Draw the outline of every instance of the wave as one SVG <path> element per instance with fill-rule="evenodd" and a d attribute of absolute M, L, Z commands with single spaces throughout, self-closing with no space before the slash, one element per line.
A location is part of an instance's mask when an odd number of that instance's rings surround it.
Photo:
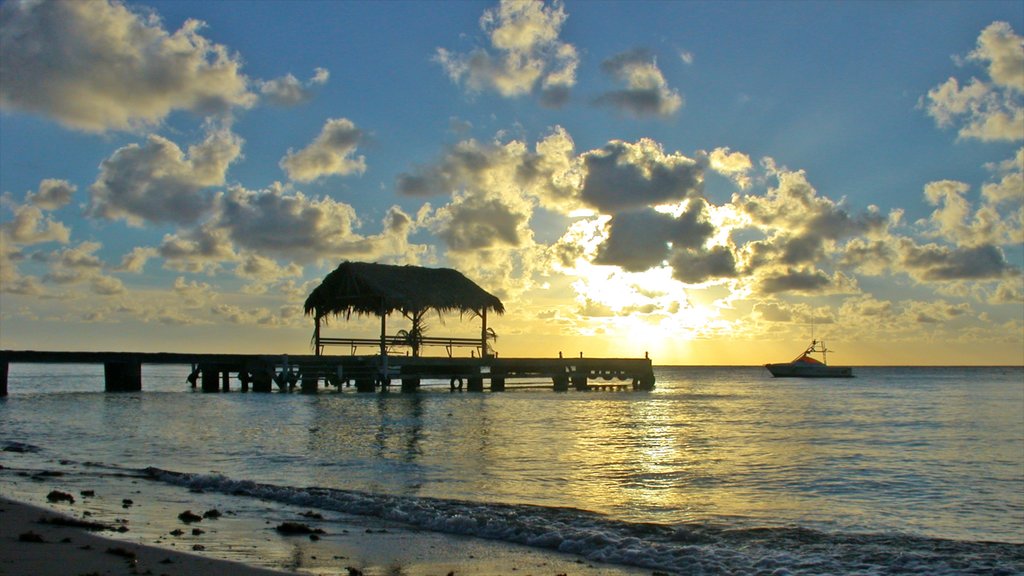
<path fill-rule="evenodd" d="M 676 574 L 762 574 L 778 576 L 790 574 L 957 574 L 1024 575 L 1024 544 L 958 541 L 899 534 L 832 533 L 801 527 L 735 527 L 703 523 L 672 525 L 628 522 L 580 509 L 464 501 L 458 500 L 381 494 L 319 487 L 296 488 L 236 479 L 217 474 L 193 474 L 151 467 L 138 471 L 147 478 L 191 489 L 257 498 L 261 500 L 375 518 L 435 532 L 477 537 L 580 555 L 590 561 L 627 565 Z"/>

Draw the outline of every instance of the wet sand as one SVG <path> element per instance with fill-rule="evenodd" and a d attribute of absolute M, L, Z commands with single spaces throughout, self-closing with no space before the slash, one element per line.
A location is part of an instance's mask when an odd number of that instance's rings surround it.
<path fill-rule="evenodd" d="M 289 573 L 248 566 L 243 564 L 102 537 L 103 532 L 61 524 L 74 518 L 50 510 L 0 497 L 0 574 L 7 576 L 67 576 L 99 574 L 109 576 L 148 574 L 174 576 L 200 575 L 204 574 L 230 576 L 278 576 Z"/>

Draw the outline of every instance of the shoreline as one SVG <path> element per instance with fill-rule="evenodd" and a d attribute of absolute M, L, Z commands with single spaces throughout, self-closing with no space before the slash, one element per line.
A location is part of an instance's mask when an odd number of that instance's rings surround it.
<path fill-rule="evenodd" d="M 73 525 L 79 518 L 0 495 L 0 574 L 15 576 L 21 574 L 32 574 L 38 576 L 62 576 L 96 574 L 115 576 L 127 576 L 140 574 L 179 575 L 204 574 L 231 576 L 283 576 L 297 573 L 261 568 L 227 560 L 206 557 L 179 551 L 106 537 L 103 532 Z"/>
<path fill-rule="evenodd" d="M 0 478 L 13 472 L 30 483 L 17 488 L 0 482 L 0 576 L 114 576 L 148 574 L 156 576 L 214 575 L 237 576 L 386 576 L 396 574 L 407 576 L 494 576 L 516 574 L 536 576 L 651 576 L 651 569 L 588 561 L 576 555 L 484 539 L 405 528 L 398 525 L 333 514 L 324 517 L 301 508 L 272 509 L 240 506 L 233 497 L 220 494 L 186 492 L 158 486 L 71 483 L 69 477 L 28 476 L 0 466 Z M 187 508 L 199 514 L 212 509 L 223 510 L 223 516 L 185 523 L 178 514 Z M 313 529 L 314 533 L 283 534 L 274 527 L 293 522 Z M 47 501 L 47 490 L 65 491 L 75 502 Z M 103 525 L 108 529 L 96 531 L 75 524 Z M 34 539 L 38 536 L 42 542 L 22 541 L 22 534 Z"/>

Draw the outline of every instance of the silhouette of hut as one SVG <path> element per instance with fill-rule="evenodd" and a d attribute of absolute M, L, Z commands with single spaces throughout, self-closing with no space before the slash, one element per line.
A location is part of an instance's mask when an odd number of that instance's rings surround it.
<path fill-rule="evenodd" d="M 321 350 L 320 327 L 331 316 L 344 316 L 347 321 L 354 312 L 357 316 L 374 315 L 381 317 L 380 352 L 385 356 L 389 338 L 386 334 L 386 316 L 397 311 L 413 322 L 412 330 L 405 332 L 416 356 L 422 343 L 432 343 L 422 335 L 422 319 L 430 310 L 441 314 L 450 312 L 469 313 L 482 317 L 480 344 L 481 354 L 487 355 L 487 340 L 494 335 L 487 327 L 487 311 L 504 314 L 504 307 L 501 301 L 455 270 L 444 268 L 428 268 L 408 265 L 402 266 L 345 261 L 329 274 L 308 296 L 304 305 L 305 314 L 314 318 L 313 346 L 318 355 Z"/>

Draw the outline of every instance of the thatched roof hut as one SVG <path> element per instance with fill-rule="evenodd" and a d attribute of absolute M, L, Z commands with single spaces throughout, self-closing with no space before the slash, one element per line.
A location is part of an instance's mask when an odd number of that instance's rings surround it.
<path fill-rule="evenodd" d="M 401 266 L 345 261 L 328 274 L 306 299 L 304 307 L 306 315 L 313 316 L 316 324 L 314 336 L 319 351 L 319 329 L 321 320 L 333 316 L 344 316 L 347 320 L 352 314 L 381 316 L 382 322 L 381 347 L 384 348 L 384 317 L 396 311 L 416 322 L 426 311 L 472 313 L 483 318 L 482 340 L 486 351 L 486 316 L 488 311 L 504 314 L 504 307 L 501 301 L 455 270 L 444 268 L 435 269 L 408 265 Z"/>

